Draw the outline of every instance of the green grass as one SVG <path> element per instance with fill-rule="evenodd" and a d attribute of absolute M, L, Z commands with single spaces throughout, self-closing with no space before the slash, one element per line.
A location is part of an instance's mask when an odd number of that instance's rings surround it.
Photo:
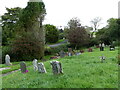
<path fill-rule="evenodd" d="M 0 64 L 0 67 L 4 68 L 9 67 L 11 69 L 5 69 L 7 70 L 0 71 L 0 73 L 4 74 L 12 71 L 17 70 L 20 68 L 20 62 L 10 62 L 13 64 L 10 66 L 8 66 L 4 64 Z M 26 66 L 31 66 L 32 65 L 32 61 L 24 61 L 26 62 Z M 50 57 L 54 55 L 47 55 L 49 56 L 45 56 L 44 59 L 49 60 Z M 41 62 L 39 59 L 38 62 Z"/>
<path fill-rule="evenodd" d="M 117 51 L 109 51 L 107 47 L 106 50 L 100 52 L 99 49 L 95 49 L 94 52 L 86 52 L 78 56 L 66 57 L 57 60 L 62 63 L 62 65 L 64 74 L 62 75 L 53 75 L 51 67 L 49 61 L 44 62 L 47 72 L 46 74 L 42 74 L 34 71 L 32 66 L 28 68 L 29 72 L 25 74 L 24 74 L 19 71 L 11 74 L 7 76 L 3 76 L 2 79 L 2 87 L 5 88 L 118 88 L 118 70 L 117 59 L 116 57 L 118 52 Z M 99 56 L 102 56 L 100 55 L 105 55 L 106 57 L 106 61 L 103 63 L 100 62 Z"/>

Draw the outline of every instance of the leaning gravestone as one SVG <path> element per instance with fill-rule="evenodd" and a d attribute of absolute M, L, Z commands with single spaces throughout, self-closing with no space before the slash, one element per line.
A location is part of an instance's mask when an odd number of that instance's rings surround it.
<path fill-rule="evenodd" d="M 46 70 L 43 63 L 38 63 L 38 72 L 42 73 L 46 73 Z"/>
<path fill-rule="evenodd" d="M 33 66 L 35 71 L 39 70 L 38 69 L 37 63 L 37 59 L 34 59 L 33 62 Z"/>
<path fill-rule="evenodd" d="M 58 61 L 51 61 L 50 63 L 52 67 L 53 74 L 63 74 L 61 63 Z"/>
<path fill-rule="evenodd" d="M 7 54 L 5 57 L 5 64 L 9 66 L 13 64 L 11 63 L 10 62 L 10 56 Z"/>
<path fill-rule="evenodd" d="M 65 57 L 65 53 L 62 49 L 59 53 L 59 54 L 61 58 Z"/>
<path fill-rule="evenodd" d="M 26 65 L 24 61 L 23 60 L 20 64 L 20 68 L 22 73 L 26 73 L 27 72 Z"/>

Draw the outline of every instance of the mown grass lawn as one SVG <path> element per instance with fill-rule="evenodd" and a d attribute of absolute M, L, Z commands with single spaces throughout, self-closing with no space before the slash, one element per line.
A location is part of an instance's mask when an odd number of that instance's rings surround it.
<path fill-rule="evenodd" d="M 109 51 L 107 47 L 105 50 L 106 51 L 101 51 L 101 52 L 97 49 L 94 50 L 94 52 L 86 52 L 78 56 L 66 57 L 60 59 L 56 59 L 62 63 L 63 70 L 64 74 L 62 75 L 53 75 L 51 67 L 49 61 L 44 62 L 47 72 L 46 74 L 42 74 L 34 71 L 32 66 L 28 68 L 29 72 L 25 74 L 24 74 L 19 71 L 6 76 L 3 76 L 2 79 L 2 88 L 118 88 L 118 73 L 117 56 L 118 50 L 114 51 Z M 101 63 L 99 58 L 101 55 L 105 55 L 106 57 L 106 61 L 103 63 Z"/>

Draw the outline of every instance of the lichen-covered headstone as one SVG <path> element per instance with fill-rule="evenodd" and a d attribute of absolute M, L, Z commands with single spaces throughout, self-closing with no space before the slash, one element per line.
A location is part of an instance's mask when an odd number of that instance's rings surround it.
<path fill-rule="evenodd" d="M 37 67 L 38 63 L 37 65 L 37 59 L 34 59 L 33 62 L 33 66 L 35 71 L 39 70 L 38 69 L 38 65 Z"/>
<path fill-rule="evenodd" d="M 58 61 L 51 61 L 50 63 L 52 67 L 53 74 L 63 74 L 61 63 Z"/>
<path fill-rule="evenodd" d="M 26 67 L 26 63 L 23 61 L 21 62 L 20 63 L 20 68 L 22 73 L 26 73 L 27 71 Z"/>
<path fill-rule="evenodd" d="M 46 73 L 46 70 L 43 63 L 38 63 L 38 72 L 42 73 Z"/>
<path fill-rule="evenodd" d="M 59 54 L 61 58 L 65 57 L 65 53 L 62 49 L 59 53 Z"/>
<path fill-rule="evenodd" d="M 12 65 L 12 63 L 10 63 L 10 56 L 7 54 L 5 57 L 5 64 L 8 66 Z"/>

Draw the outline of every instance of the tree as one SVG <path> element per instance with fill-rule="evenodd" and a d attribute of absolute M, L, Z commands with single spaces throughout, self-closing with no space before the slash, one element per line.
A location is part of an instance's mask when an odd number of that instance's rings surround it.
<path fill-rule="evenodd" d="M 19 15 L 22 10 L 21 8 L 17 7 L 13 8 L 6 8 L 7 11 L 8 12 L 3 15 L 2 15 L 1 19 L 2 17 L 1 23 L 2 21 L 2 26 L 1 24 L 2 28 L 2 45 L 9 45 L 11 40 L 14 38 L 15 33 L 14 33 L 16 29 L 15 30 L 15 25 L 18 21 L 19 19 Z"/>
<path fill-rule="evenodd" d="M 68 22 L 68 26 L 70 29 L 74 29 L 81 26 L 80 21 L 76 16 L 75 18 L 73 18 Z"/>
<path fill-rule="evenodd" d="M 59 37 L 59 33 L 58 29 L 53 25 L 48 24 L 44 25 L 44 26 L 46 33 L 45 38 L 46 36 L 46 42 L 49 43 L 54 43 L 58 41 Z"/>
<path fill-rule="evenodd" d="M 80 20 L 78 18 L 75 18 L 71 19 L 68 23 L 68 28 L 66 30 L 67 34 L 67 38 L 71 45 L 74 47 L 78 48 L 79 47 L 87 44 L 89 40 L 89 36 L 84 27 L 82 25 L 81 27 Z"/>
<path fill-rule="evenodd" d="M 13 55 L 14 53 L 16 57 L 17 55 L 17 59 L 20 60 L 33 60 L 34 58 L 39 59 L 43 58 L 44 54 L 44 50 L 45 38 L 44 30 L 42 24 L 42 23 L 44 19 L 44 17 L 46 13 L 45 6 L 43 2 L 28 2 L 28 5 L 25 7 L 20 15 L 20 18 L 16 25 L 17 29 L 16 27 L 16 36 L 14 41 L 12 45 L 13 47 L 12 46 Z"/>
<path fill-rule="evenodd" d="M 93 24 L 93 29 L 96 31 L 100 25 L 101 19 L 100 17 L 97 17 L 92 20 L 91 19 L 91 23 Z"/>
<path fill-rule="evenodd" d="M 84 27 L 77 27 L 76 29 L 72 30 L 68 33 L 68 38 L 67 36 L 69 43 L 70 41 L 70 44 L 77 48 L 81 46 L 86 45 L 89 43 L 89 36 L 86 31 Z"/>

